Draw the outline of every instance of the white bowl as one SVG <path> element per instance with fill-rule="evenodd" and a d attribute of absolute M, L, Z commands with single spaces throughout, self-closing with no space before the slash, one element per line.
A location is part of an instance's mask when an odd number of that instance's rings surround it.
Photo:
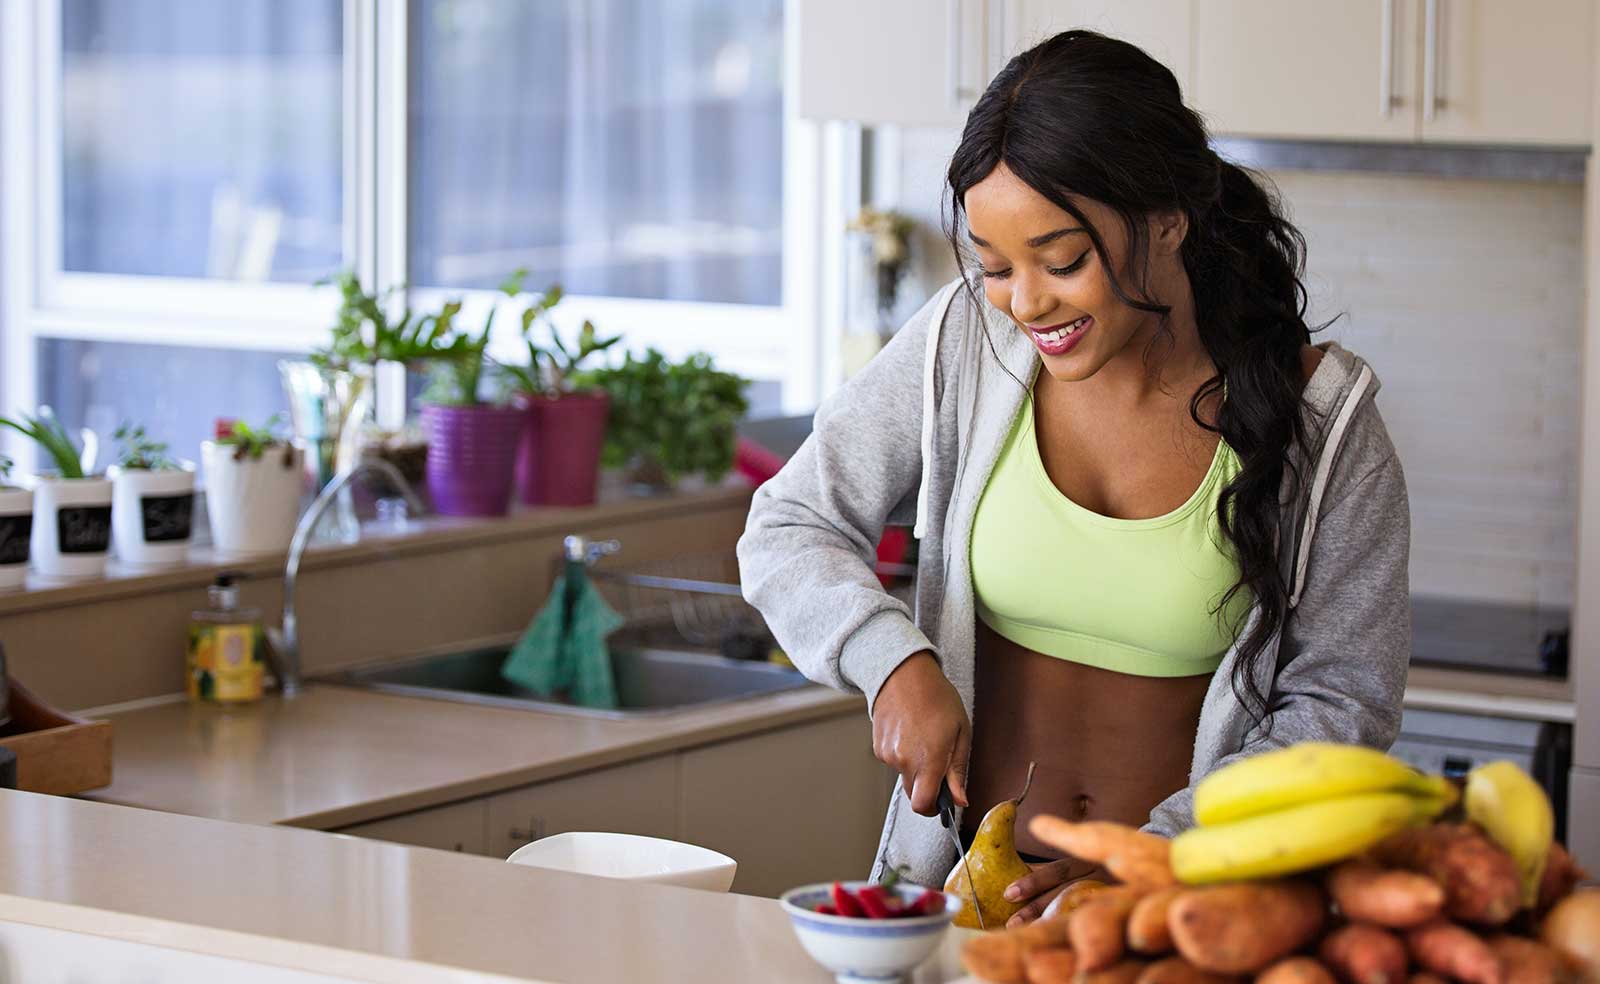
<path fill-rule="evenodd" d="M 834 973 L 840 984 L 857 984 L 901 980 L 933 954 L 963 904 L 957 896 L 945 893 L 945 910 L 931 916 L 877 920 L 819 914 L 815 910 L 818 905 L 831 902 L 831 884 L 817 884 L 791 890 L 779 898 L 804 949 L 819 963 Z M 919 885 L 898 885 L 892 890 L 905 902 L 913 901 L 925 890 Z M 845 881 L 844 887 L 854 891 L 870 883 Z"/>
<path fill-rule="evenodd" d="M 734 880 L 737 865 L 734 859 L 702 847 L 670 840 L 629 834 L 597 832 L 567 832 L 539 839 L 521 847 L 507 859 L 511 863 L 610 878 L 660 883 L 717 892 L 727 892 Z"/>

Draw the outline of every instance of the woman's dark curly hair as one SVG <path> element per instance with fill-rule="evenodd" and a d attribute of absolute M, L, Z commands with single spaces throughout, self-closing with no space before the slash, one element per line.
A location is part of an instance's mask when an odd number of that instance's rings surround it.
<path fill-rule="evenodd" d="M 1185 105 L 1173 73 L 1136 46 L 1089 31 L 1062 32 L 1010 60 L 972 108 L 949 168 L 946 233 L 964 271 L 971 270 L 972 256 L 963 237 L 965 194 L 1001 164 L 1086 228 L 1117 297 L 1131 307 L 1160 316 L 1158 339 L 1170 342 L 1169 305 L 1156 302 L 1149 291 L 1147 218 L 1151 213 L 1181 211 L 1188 223 L 1180 255 L 1193 291 L 1199 337 L 1217 372 L 1190 397 L 1190 414 L 1199 426 L 1220 435 L 1240 460 L 1241 470 L 1220 495 L 1220 525 L 1240 568 L 1240 578 L 1218 606 L 1219 613 L 1240 591 L 1247 591 L 1261 614 L 1241 642 L 1231 686 L 1258 721 L 1269 710 L 1256 667 L 1288 613 L 1288 590 L 1277 564 L 1279 497 L 1292 444 L 1306 442 L 1301 414 L 1302 346 L 1308 343 L 1303 236 L 1285 217 L 1270 184 L 1215 154 L 1200 116 Z M 1074 202 L 1074 195 L 1100 202 L 1120 215 L 1130 244 L 1125 266 L 1141 283 L 1123 283 L 1100 232 Z M 1202 416 L 1201 407 L 1221 397 L 1214 423 Z"/>

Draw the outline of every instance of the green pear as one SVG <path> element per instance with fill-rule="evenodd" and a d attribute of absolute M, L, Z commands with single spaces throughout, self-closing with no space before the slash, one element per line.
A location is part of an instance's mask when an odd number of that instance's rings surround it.
<path fill-rule="evenodd" d="M 991 808 L 983 818 L 971 844 L 963 859 L 951 872 L 943 889 L 961 898 L 965 904 L 954 921 L 955 925 L 975 929 L 980 928 L 979 911 L 982 915 L 982 928 L 999 929 L 1025 905 L 1027 901 L 1013 902 L 1004 898 L 1004 890 L 1015 881 L 1029 874 L 1032 870 L 1016 850 L 1015 829 L 1018 810 L 1031 786 L 1035 764 L 1030 762 L 1023 791 L 1014 799 L 1002 801 Z"/>

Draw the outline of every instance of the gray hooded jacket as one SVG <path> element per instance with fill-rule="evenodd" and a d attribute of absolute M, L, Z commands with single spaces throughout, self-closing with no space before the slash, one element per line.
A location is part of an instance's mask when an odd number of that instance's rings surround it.
<path fill-rule="evenodd" d="M 1040 364 L 1034 346 L 999 313 L 954 282 L 939 291 L 869 364 L 819 409 L 812 434 L 779 474 L 758 489 L 738 552 L 744 595 L 760 611 L 795 664 L 812 680 L 865 695 L 869 713 L 881 685 L 906 657 L 931 650 L 972 715 L 976 631 L 969 544 L 977 504 L 1026 392 Z M 1292 460 L 1302 477 L 1295 495 L 1286 472 L 1279 530 L 1280 562 L 1292 610 L 1258 666 L 1270 723 L 1256 724 L 1231 685 L 1238 648 L 1227 653 L 1205 697 L 1193 751 L 1190 783 L 1239 757 L 1306 739 L 1389 747 L 1398 732 L 1410 650 L 1409 509 L 1402 468 L 1373 400 L 1379 381 L 1360 359 L 1331 343 L 1302 393 L 1310 449 Z M 941 884 L 957 858 L 937 819 L 917 815 L 898 784 L 891 800 L 873 875 L 900 865 L 919 883 Z M 875 544 L 885 524 L 912 524 L 919 542 L 915 612 L 884 591 L 873 573 Z M 1192 784 L 1156 806 L 1147 828 L 1170 836 L 1192 824 Z"/>

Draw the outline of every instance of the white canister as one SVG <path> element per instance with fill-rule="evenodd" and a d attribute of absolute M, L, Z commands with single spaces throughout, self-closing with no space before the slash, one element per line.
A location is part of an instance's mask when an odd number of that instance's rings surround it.
<path fill-rule="evenodd" d="M 103 575 L 109 551 L 111 532 L 112 484 L 106 477 L 66 478 L 40 475 L 35 486 L 31 549 L 33 566 L 42 575 L 55 578 L 90 578 Z"/>
<path fill-rule="evenodd" d="M 32 524 L 33 494 L 31 489 L 0 485 L 0 589 L 18 588 L 24 584 L 28 565 Z"/>
<path fill-rule="evenodd" d="M 113 540 L 117 557 L 122 563 L 134 567 L 154 567 L 173 566 L 184 562 L 192 535 L 195 479 L 193 462 L 184 461 L 175 468 L 153 470 L 113 467 L 107 470 L 113 484 Z"/>
<path fill-rule="evenodd" d="M 208 441 L 201 445 L 208 517 L 214 545 L 219 552 L 231 556 L 268 555 L 287 552 L 297 522 L 303 485 L 301 450 L 285 443 L 268 447 L 259 458 L 236 456 L 237 448 Z"/>

